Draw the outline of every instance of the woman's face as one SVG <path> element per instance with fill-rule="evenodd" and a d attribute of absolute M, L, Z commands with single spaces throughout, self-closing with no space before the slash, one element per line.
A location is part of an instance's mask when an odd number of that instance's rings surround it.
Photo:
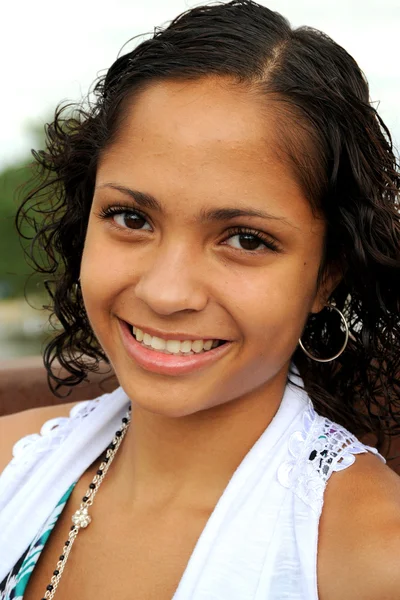
<path fill-rule="evenodd" d="M 288 164 L 279 158 L 273 122 L 262 103 L 228 81 L 206 79 L 193 82 L 165 82 L 152 84 L 136 98 L 122 120 L 116 141 L 105 151 L 99 164 L 81 269 L 81 286 L 87 313 L 96 336 L 107 355 L 124 390 L 138 406 L 161 415 L 183 416 L 252 395 L 265 394 L 277 379 L 283 380 L 309 312 L 321 310 L 324 302 L 317 289 L 317 276 L 323 251 L 324 221 L 316 219 Z M 179 358 L 148 349 L 134 340 L 129 324 L 164 340 L 179 339 L 229 340 L 199 365 L 197 353 Z M 195 365 L 187 367 L 195 355 Z"/>

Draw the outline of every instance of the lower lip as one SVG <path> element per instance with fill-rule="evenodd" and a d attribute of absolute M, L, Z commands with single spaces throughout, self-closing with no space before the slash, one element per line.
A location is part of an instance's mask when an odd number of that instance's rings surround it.
<path fill-rule="evenodd" d="M 189 373 L 202 368 L 216 361 L 226 354 L 233 342 L 227 342 L 220 346 L 206 352 L 184 356 L 169 355 L 147 348 L 136 340 L 132 333 L 128 324 L 120 320 L 119 322 L 122 335 L 122 339 L 127 352 L 140 366 L 146 370 L 165 375 L 179 375 Z"/>

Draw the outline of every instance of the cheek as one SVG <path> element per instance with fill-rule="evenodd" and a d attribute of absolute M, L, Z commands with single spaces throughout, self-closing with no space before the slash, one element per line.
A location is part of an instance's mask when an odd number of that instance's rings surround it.
<path fill-rule="evenodd" d="M 236 320 L 241 323 L 245 337 L 255 343 L 259 353 L 273 354 L 292 353 L 302 332 L 303 327 L 311 308 L 315 294 L 318 265 L 304 265 L 304 261 L 300 262 L 284 259 L 252 281 L 248 280 L 236 288 L 241 290 L 240 296 L 232 306 L 232 311 L 236 316 Z"/>
<path fill-rule="evenodd" d="M 116 267 L 116 263 L 110 250 L 104 239 L 97 235 L 94 227 L 91 227 L 89 223 L 82 259 L 80 276 L 82 293 L 88 318 L 95 332 L 98 328 L 106 325 L 106 321 L 100 317 L 105 312 L 109 312 L 116 294 L 118 293 L 120 275 Z"/>

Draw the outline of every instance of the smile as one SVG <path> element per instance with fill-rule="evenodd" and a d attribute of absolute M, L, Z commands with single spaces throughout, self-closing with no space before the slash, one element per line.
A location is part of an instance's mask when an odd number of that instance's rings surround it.
<path fill-rule="evenodd" d="M 164 339 L 156 336 L 152 336 L 137 327 L 133 326 L 132 329 L 132 334 L 138 342 L 147 347 L 162 353 L 178 355 L 190 355 L 204 353 L 223 344 L 223 340 L 186 340 L 182 341 L 174 339 Z"/>
<path fill-rule="evenodd" d="M 148 334 L 124 321 L 119 319 L 119 324 L 122 340 L 125 350 L 131 359 L 145 370 L 154 372 L 159 374 L 177 376 L 204 368 L 219 360 L 229 352 L 233 342 L 221 340 L 174 340 L 162 339 Z M 165 346 L 165 347 L 157 348 L 157 346 Z"/>

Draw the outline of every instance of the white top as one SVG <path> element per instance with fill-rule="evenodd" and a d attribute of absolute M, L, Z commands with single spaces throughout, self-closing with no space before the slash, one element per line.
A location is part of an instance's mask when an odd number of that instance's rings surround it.
<path fill-rule="evenodd" d="M 371 451 L 384 460 L 375 449 L 362 444 L 344 428 L 317 414 L 304 390 L 288 383 L 280 406 L 273 420 L 237 468 L 210 517 L 194 549 L 173 600 L 318 600 L 317 579 L 317 557 L 318 527 L 326 484 L 332 472 L 349 467 L 355 460 L 355 454 Z M 14 458 L 0 476 L 0 582 L 6 576 L 29 545 L 63 494 L 100 455 L 113 437 L 131 401 L 119 387 L 113 392 L 74 407 L 69 418 L 58 418 L 45 423 L 40 433 L 25 437 L 14 446 Z M 300 378 L 291 376 L 291 380 L 303 386 Z"/>

